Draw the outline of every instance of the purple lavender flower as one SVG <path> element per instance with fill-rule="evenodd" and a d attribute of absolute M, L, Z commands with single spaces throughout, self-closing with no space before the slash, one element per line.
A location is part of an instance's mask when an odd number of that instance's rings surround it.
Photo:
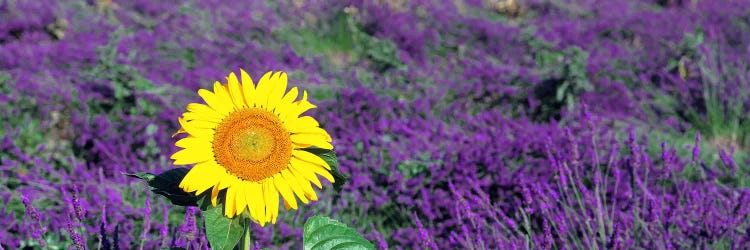
<path fill-rule="evenodd" d="M 79 194 L 79 190 L 77 185 L 73 186 L 72 202 L 76 217 L 80 222 L 83 222 L 85 218 L 85 211 L 83 207 L 82 207 L 78 196 Z"/>
<path fill-rule="evenodd" d="M 149 238 L 149 234 L 151 230 L 152 217 L 151 204 L 150 200 L 146 199 L 145 202 L 143 210 L 143 227 L 142 232 L 139 238 L 143 241 L 148 239 Z"/>
<path fill-rule="evenodd" d="M 161 225 L 160 232 L 159 237 L 160 235 L 160 239 L 162 239 L 162 246 L 167 241 L 169 232 L 169 209 L 166 205 L 162 205 L 162 217 L 163 225 Z"/>
<path fill-rule="evenodd" d="M 700 133 L 696 133 L 695 138 L 695 143 L 693 147 L 692 154 L 691 162 L 695 165 L 697 161 L 696 161 L 700 156 Z"/>
<path fill-rule="evenodd" d="M 373 233 L 374 238 L 376 243 L 377 249 L 389 249 L 386 241 L 380 233 L 376 230 L 375 230 L 374 226 L 371 225 L 371 229 Z M 257 247 L 257 242 L 256 245 Z"/>
<path fill-rule="evenodd" d="M 183 246 L 188 246 L 193 244 L 197 238 L 197 227 L 195 219 L 196 219 L 196 213 L 198 209 L 194 207 L 186 207 L 185 217 L 176 234 L 179 238 L 177 240 L 177 244 Z"/>
<path fill-rule="evenodd" d="M 137 204 L 147 188 L 123 177 L 120 172 L 159 172 L 171 168 L 159 158 L 176 150 L 167 134 L 180 125 L 173 119 L 190 100 L 185 94 L 221 78 L 224 71 L 241 67 L 253 70 L 251 76 L 267 70 L 288 70 L 290 79 L 307 88 L 319 109 L 310 115 L 321 118 L 334 139 L 341 170 L 352 177 L 337 202 L 315 202 L 299 214 L 327 213 L 346 221 L 371 222 L 379 231 L 378 246 L 396 249 L 421 249 L 425 231 L 437 248 L 491 248 L 510 249 L 543 248 L 552 237 L 554 249 L 599 248 L 611 249 L 711 248 L 729 241 L 735 249 L 746 249 L 750 242 L 746 189 L 740 186 L 748 160 L 739 152 L 748 142 L 740 137 L 726 141 L 700 121 L 711 121 L 709 102 L 717 101 L 719 107 L 739 107 L 736 112 L 741 119 L 750 105 L 748 67 L 750 36 L 746 33 L 748 1 L 564 1 L 552 3 L 544 0 L 511 1 L 525 12 L 511 13 L 491 1 L 312 1 L 301 4 L 276 5 L 263 1 L 246 2 L 243 9 L 215 0 L 175 4 L 150 1 L 88 1 L 79 6 L 62 1 L 0 1 L 0 118 L 3 122 L 0 145 L 0 175 L 5 189 L 0 191 L 9 213 L 0 216 L 0 248 L 15 249 L 47 239 L 69 237 L 67 217 L 81 237 L 100 232 L 90 249 L 132 248 L 142 240 L 159 238 L 162 242 L 143 241 L 143 249 L 169 247 L 179 240 L 183 246 L 206 248 L 205 236 L 197 232 L 191 243 L 184 237 L 169 242 L 178 230 L 193 231 L 191 224 L 170 225 L 168 219 L 180 210 L 159 204 L 162 222 L 147 221 L 149 211 Z M 275 228 L 253 228 L 258 243 L 272 248 L 300 248 L 298 227 L 299 219 L 280 218 Z M 683 136 L 698 131 L 719 148 L 718 161 L 700 160 L 700 134 L 688 152 L 676 149 L 674 137 Z M 574 110 L 560 109 L 552 99 L 577 77 L 587 80 L 593 88 L 574 95 Z M 588 55 L 577 70 L 566 52 L 576 47 Z M 27 220 L 17 221 L 10 210 L 23 204 Z M 419 229 L 409 228 L 408 220 L 421 215 Z M 712 179 L 681 172 L 697 168 Z M 528 232 L 523 215 L 529 207 L 536 209 L 529 217 Z M 660 138 L 661 151 L 652 149 L 653 138 Z M 526 185 L 531 202 L 522 196 Z M 135 225 L 143 217 L 143 232 Z M 352 225 L 363 231 L 371 225 Z"/>
<path fill-rule="evenodd" d="M 412 213 L 411 217 L 413 222 L 414 222 L 417 227 L 417 231 L 419 232 L 419 239 L 421 242 L 422 247 L 426 249 L 438 249 L 438 248 L 432 237 L 428 231 L 423 226 L 421 221 L 418 216 L 414 213 Z"/>
<path fill-rule="evenodd" d="M 543 248 L 546 249 L 552 249 L 553 240 L 551 230 L 551 228 L 547 220 L 545 219 L 543 222 L 544 239 L 543 244 Z"/>
<path fill-rule="evenodd" d="M 69 216 L 66 219 L 66 231 L 68 232 L 69 236 L 72 240 L 76 249 L 81 250 L 86 249 L 84 243 L 84 241 L 80 234 L 76 231 L 76 229 L 73 224 Z"/>
<path fill-rule="evenodd" d="M 734 175 L 735 175 L 738 169 L 736 164 L 732 156 L 732 155 L 727 154 L 726 150 L 720 149 L 719 150 L 719 155 L 721 160 L 725 167 L 729 168 L 733 176 Z"/>
<path fill-rule="evenodd" d="M 46 240 L 42 237 L 46 232 L 46 227 L 42 227 L 43 223 L 39 214 L 36 208 L 32 205 L 30 200 L 25 194 L 21 194 L 20 196 L 23 204 L 26 209 L 26 215 L 31 217 L 31 226 L 32 230 L 31 233 L 33 238 L 39 243 L 41 247 L 46 247 Z"/>

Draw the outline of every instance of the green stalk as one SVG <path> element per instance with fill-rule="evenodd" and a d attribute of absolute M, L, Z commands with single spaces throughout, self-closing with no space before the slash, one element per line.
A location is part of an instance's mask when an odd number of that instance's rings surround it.
<path fill-rule="evenodd" d="M 252 239 L 251 230 L 251 223 L 248 218 L 246 221 L 244 227 L 244 235 L 241 240 L 242 249 L 245 250 L 250 250 L 251 243 Z"/>

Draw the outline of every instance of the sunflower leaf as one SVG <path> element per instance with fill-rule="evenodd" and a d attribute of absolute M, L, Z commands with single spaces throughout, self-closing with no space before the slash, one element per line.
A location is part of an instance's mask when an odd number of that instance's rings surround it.
<path fill-rule="evenodd" d="M 124 174 L 127 176 L 145 180 L 151 188 L 151 191 L 167 198 L 172 204 L 180 206 L 197 206 L 198 197 L 191 193 L 183 191 L 179 186 L 179 184 L 190 169 L 184 168 L 174 168 L 157 175 L 145 172 L 130 174 Z"/>
<path fill-rule="evenodd" d="M 211 192 L 207 191 L 196 197 L 196 201 L 197 205 L 201 211 L 205 211 L 213 207 L 212 203 L 211 202 Z M 220 204 L 223 204 L 223 200 L 222 198 L 218 205 L 216 206 L 220 206 Z M 220 192 L 220 196 L 226 194 L 223 194 L 227 191 L 223 190 L 221 194 Z"/>
<path fill-rule="evenodd" d="M 304 148 L 305 151 L 312 153 L 316 155 L 325 161 L 332 168 L 329 171 L 334 178 L 333 188 L 337 191 L 341 191 L 344 185 L 349 181 L 349 177 L 340 172 L 338 166 L 339 166 L 337 158 L 335 152 L 332 150 L 325 149 L 314 147 Z"/>
<path fill-rule="evenodd" d="M 320 216 L 313 216 L 304 224 L 303 241 L 304 249 L 307 250 L 330 249 L 374 249 L 374 245 L 354 230 L 335 220 Z"/>
<path fill-rule="evenodd" d="M 141 179 L 146 181 L 150 181 L 154 179 L 155 177 L 156 176 L 152 174 L 147 172 L 139 172 L 141 173 L 128 174 L 124 174 L 127 176 Z"/>
<path fill-rule="evenodd" d="M 237 216 L 233 219 L 230 219 L 225 216 L 221 205 L 216 207 L 210 207 L 203 213 L 205 218 L 206 235 L 208 239 L 211 249 L 224 250 L 229 250 L 234 248 L 242 237 L 244 231 L 244 227 L 251 226 L 247 223 L 244 223 L 245 220 L 241 219 L 241 216 Z"/>

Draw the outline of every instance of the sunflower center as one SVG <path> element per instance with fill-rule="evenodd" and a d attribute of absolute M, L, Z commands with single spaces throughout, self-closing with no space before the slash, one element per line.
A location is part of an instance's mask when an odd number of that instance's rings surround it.
<path fill-rule="evenodd" d="M 289 133 L 285 129 L 281 121 L 274 113 L 258 108 L 250 108 L 232 112 L 219 123 L 214 134 L 213 149 L 217 162 L 231 174 L 243 180 L 252 181 L 260 181 L 286 169 L 290 159 L 292 147 Z"/>

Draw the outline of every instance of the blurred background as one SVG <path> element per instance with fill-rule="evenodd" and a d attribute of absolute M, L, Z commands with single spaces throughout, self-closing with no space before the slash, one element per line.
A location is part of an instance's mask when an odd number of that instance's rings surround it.
<path fill-rule="evenodd" d="M 151 193 L 145 183 L 121 174 L 145 171 L 158 173 L 173 167 L 168 157 L 176 150 L 170 135 L 178 129 L 177 118 L 189 102 L 197 101 L 196 92 L 242 67 L 256 80 L 265 71 L 287 71 L 290 84 L 307 89 L 318 108 L 311 112 L 331 134 L 344 173 L 352 179 L 339 194 L 328 187 L 319 192 L 320 200 L 297 211 L 281 212 L 279 224 L 252 230 L 258 247 L 301 249 L 302 223 L 313 214 L 326 215 L 350 225 L 381 249 L 592 249 L 682 249 L 686 248 L 743 249 L 750 245 L 749 210 L 750 89 L 750 1 L 648 0 L 528 0 L 216 1 L 0 0 L 0 203 L 0 249 L 155 249 L 165 247 L 207 249 L 200 211 L 178 207 Z"/>

